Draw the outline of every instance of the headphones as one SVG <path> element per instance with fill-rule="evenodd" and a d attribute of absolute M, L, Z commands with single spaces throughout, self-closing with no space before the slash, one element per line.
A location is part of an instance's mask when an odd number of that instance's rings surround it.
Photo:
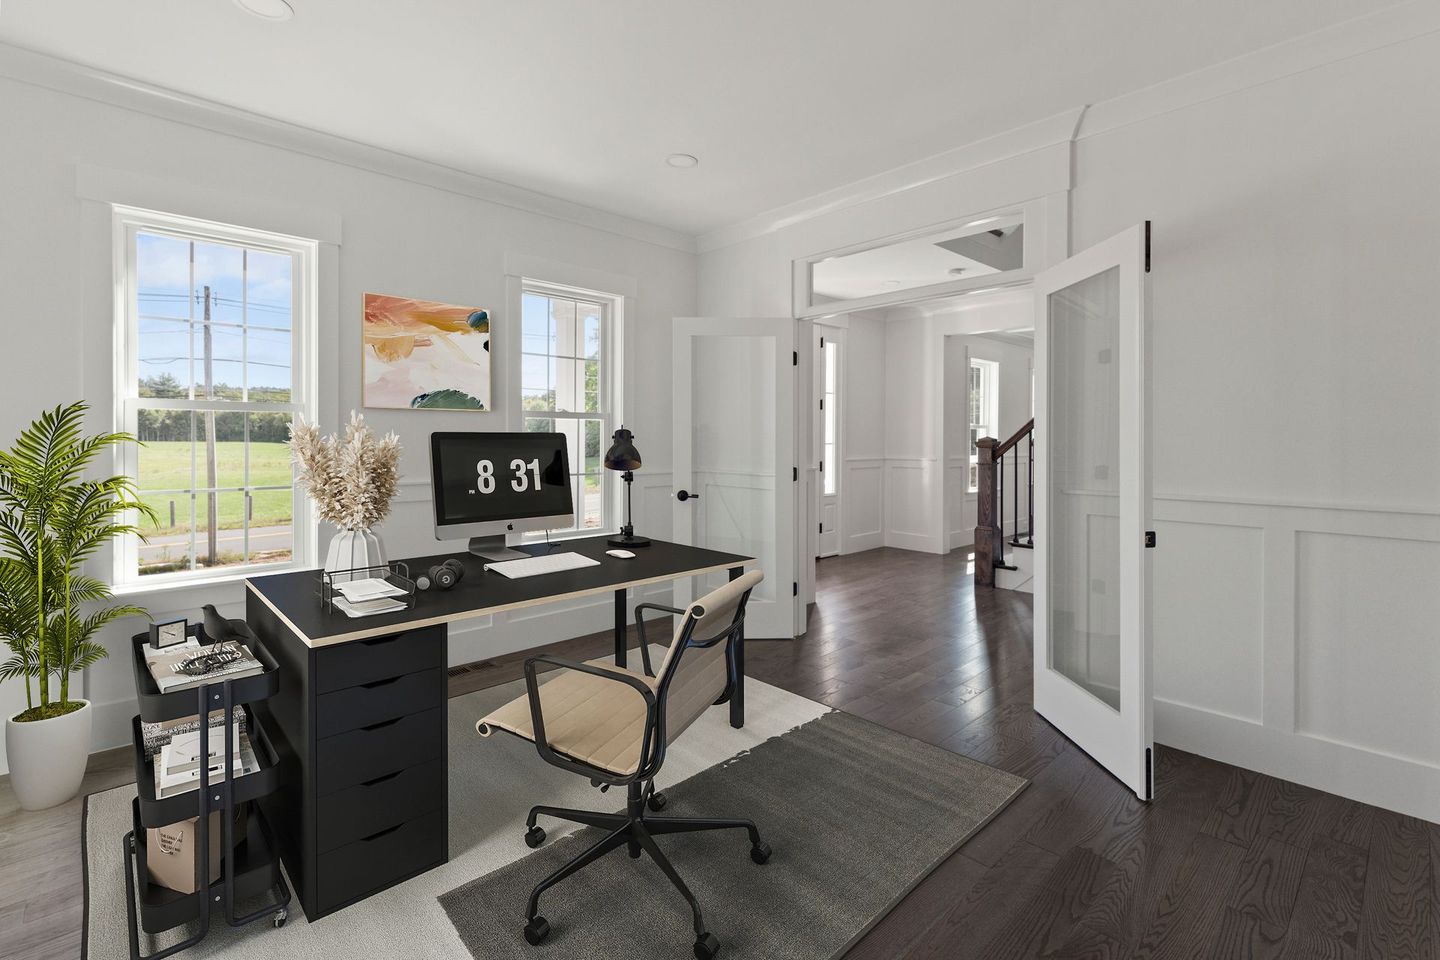
<path fill-rule="evenodd" d="M 441 564 L 430 567 L 427 573 L 417 578 L 415 582 L 418 589 L 424 591 L 433 589 L 440 590 L 448 590 L 455 586 L 464 577 L 464 567 L 458 559 L 452 558 L 446 560 Z"/>

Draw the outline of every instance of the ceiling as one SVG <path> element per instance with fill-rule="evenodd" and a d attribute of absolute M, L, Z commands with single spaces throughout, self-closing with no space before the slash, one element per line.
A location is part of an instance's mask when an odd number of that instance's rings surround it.
<path fill-rule="evenodd" d="M 812 288 L 817 300 L 851 300 L 1014 270 L 1023 265 L 1023 216 L 1017 215 L 988 217 L 973 224 L 818 261 L 812 264 Z"/>
<path fill-rule="evenodd" d="M 900 165 L 1249 52 L 1377 9 L 1376 0 L 1207 0 L 1203 3 L 1121 0 L 981 2 L 974 0 L 521 0 L 290 0 L 296 16 L 286 23 L 267 22 L 240 11 L 231 0 L 3 0 L 0 40 L 119 74 L 689 233 L 700 233 Z M 668 167 L 663 158 L 678 151 L 701 158 L 692 170 Z"/>

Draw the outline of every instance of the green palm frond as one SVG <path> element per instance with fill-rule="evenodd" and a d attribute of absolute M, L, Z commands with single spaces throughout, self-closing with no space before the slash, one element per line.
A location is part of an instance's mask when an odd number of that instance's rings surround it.
<path fill-rule="evenodd" d="M 57 673 L 61 678 L 61 699 L 68 697 L 68 677 L 105 657 L 105 647 L 92 639 L 105 625 L 124 617 L 146 614 L 142 608 L 127 604 L 95 608 L 111 596 L 107 584 L 82 572 L 82 565 L 114 538 L 140 533 L 132 518 L 157 519 L 152 509 L 142 501 L 132 477 L 86 478 L 87 473 L 104 452 L 135 439 L 124 433 L 104 433 L 85 437 L 83 430 L 87 405 L 82 402 L 45 411 L 19 435 L 9 450 L 0 451 L 0 553 L 0 636 L 12 653 L 0 667 L 0 679 L 19 677 L 30 678 L 39 678 L 42 704 L 48 702 L 47 676 Z"/>

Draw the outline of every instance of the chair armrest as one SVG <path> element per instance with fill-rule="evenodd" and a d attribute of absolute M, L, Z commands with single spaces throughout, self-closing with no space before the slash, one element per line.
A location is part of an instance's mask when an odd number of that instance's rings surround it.
<path fill-rule="evenodd" d="M 657 705 L 655 694 L 648 685 L 636 677 L 584 663 L 543 654 L 526 659 L 524 667 L 525 679 L 536 746 L 543 759 L 557 766 L 590 775 L 593 768 L 561 756 L 552 748 L 545 733 L 543 713 L 537 676 L 537 665 L 544 664 L 593 676 L 627 685 L 639 693 L 645 702 L 646 712 L 645 728 L 640 753 L 642 770 L 656 725 Z"/>
<path fill-rule="evenodd" d="M 639 644 L 645 672 L 647 676 L 654 676 L 648 651 L 648 643 L 642 611 L 649 610 L 661 611 L 673 615 L 684 615 L 685 610 L 656 603 L 641 603 L 635 607 L 634 612 L 635 622 L 639 636 Z"/>

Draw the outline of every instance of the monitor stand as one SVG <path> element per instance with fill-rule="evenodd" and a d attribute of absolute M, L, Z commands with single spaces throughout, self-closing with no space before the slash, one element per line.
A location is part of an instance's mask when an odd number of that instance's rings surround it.
<path fill-rule="evenodd" d="M 484 559 L 499 562 L 531 558 L 531 554 L 506 547 L 506 538 L 503 534 L 483 537 L 472 537 L 469 542 L 469 553 Z"/>

